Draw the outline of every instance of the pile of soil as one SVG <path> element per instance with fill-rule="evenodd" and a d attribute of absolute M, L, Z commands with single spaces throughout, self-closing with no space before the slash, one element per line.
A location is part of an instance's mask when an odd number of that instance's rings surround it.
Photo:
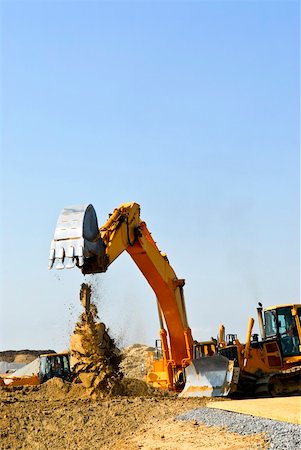
<path fill-rule="evenodd" d="M 106 328 L 105 324 L 99 321 L 97 309 L 95 303 L 91 302 L 91 286 L 83 282 L 80 293 L 80 299 L 85 309 L 76 325 L 70 341 L 71 363 L 74 383 L 81 383 L 88 391 L 90 396 L 110 395 L 114 392 L 117 393 L 120 388 L 120 382 L 122 378 L 122 374 L 119 367 L 122 358 L 120 352 L 116 346 L 114 340 L 110 337 Z"/>
<path fill-rule="evenodd" d="M 148 353 L 154 351 L 154 348 L 146 345 L 138 344 L 134 344 L 127 347 L 122 350 L 122 361 L 120 365 L 120 368 L 126 378 L 134 378 L 140 380 L 144 380 L 146 375 L 146 368 Z"/>
<path fill-rule="evenodd" d="M 35 359 L 42 354 L 49 353 L 55 353 L 55 351 L 53 350 L 31 350 L 25 349 L 27 350 L 20 350 L 16 351 L 14 350 L 0 351 L 0 361 L 5 361 L 9 363 L 24 363 L 26 364 L 31 362 Z"/>

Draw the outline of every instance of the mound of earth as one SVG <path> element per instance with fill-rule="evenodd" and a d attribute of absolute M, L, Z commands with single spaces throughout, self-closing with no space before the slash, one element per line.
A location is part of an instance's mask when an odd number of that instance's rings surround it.
<path fill-rule="evenodd" d="M 145 379 L 146 372 L 147 358 L 149 352 L 153 352 L 154 348 L 146 345 L 140 344 L 134 344 L 127 347 L 122 350 L 122 360 L 120 364 L 120 369 L 126 378 L 133 378 L 143 380 Z"/>
<path fill-rule="evenodd" d="M 119 395 L 124 396 L 143 397 L 147 397 L 151 398 L 156 397 L 173 397 L 178 395 L 173 392 L 153 387 L 149 384 L 142 380 L 133 378 L 124 378 L 120 383 L 116 392 Z"/>
<path fill-rule="evenodd" d="M 55 351 L 53 350 L 31 350 L 25 349 L 27 350 L 14 350 L 0 351 L 0 361 L 5 361 L 9 363 L 22 363 L 26 364 L 31 362 L 35 359 L 42 354 L 49 353 L 55 353 Z"/>
<path fill-rule="evenodd" d="M 37 390 L 42 398 L 45 398 L 53 400 L 59 400 L 67 398 L 70 399 L 78 399 L 87 397 L 87 391 L 82 384 L 76 384 L 63 380 L 60 378 L 54 377 L 43 384 L 39 386 Z"/>

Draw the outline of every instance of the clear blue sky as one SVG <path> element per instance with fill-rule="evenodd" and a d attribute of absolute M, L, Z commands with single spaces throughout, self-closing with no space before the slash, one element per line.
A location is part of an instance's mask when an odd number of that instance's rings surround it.
<path fill-rule="evenodd" d="M 5 2 L 1 4 L 2 85 L 1 174 L 1 302 L 0 349 L 41 348 L 64 349 L 80 308 L 78 298 L 82 276 L 79 270 L 56 272 L 47 270 L 48 251 L 59 212 L 66 205 L 87 202 L 94 204 L 101 225 L 112 210 L 122 202 L 135 201 L 141 205 L 141 213 L 160 249 L 166 252 L 178 278 L 186 278 L 185 295 L 189 322 L 195 339 L 206 339 L 217 334 L 220 322 L 224 322 L 227 332 L 237 332 L 244 341 L 249 317 L 254 313 L 259 299 L 265 306 L 300 301 L 299 189 L 300 175 L 299 152 L 299 1 L 181 2 L 58 2 Z M 100 316 L 123 345 L 138 342 L 152 344 L 158 336 L 159 325 L 154 295 L 128 255 L 124 254 L 104 274 L 97 276 Z"/>

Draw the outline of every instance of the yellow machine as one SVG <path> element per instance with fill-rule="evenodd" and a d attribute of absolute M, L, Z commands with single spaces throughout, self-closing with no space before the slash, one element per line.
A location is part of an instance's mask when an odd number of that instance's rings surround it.
<path fill-rule="evenodd" d="M 58 269 L 79 267 L 83 274 L 106 272 L 109 266 L 123 251 L 127 251 L 145 277 L 154 292 L 157 299 L 160 327 L 160 339 L 155 352 L 150 355 L 147 382 L 157 387 L 179 391 L 183 397 L 194 396 L 225 396 L 238 392 L 249 395 L 254 395 L 261 392 L 275 395 L 284 391 L 296 391 L 299 382 L 301 357 L 300 349 L 300 305 L 291 305 L 266 309 L 264 313 L 265 319 L 259 313 L 259 321 L 262 337 L 260 342 L 252 333 L 253 319 L 250 321 L 246 344 L 241 344 L 235 335 L 228 335 L 226 341 L 221 327 L 219 343 L 194 341 L 187 320 L 183 289 L 185 283 L 184 279 L 178 279 L 165 254 L 160 252 L 145 223 L 140 219 L 140 206 L 136 203 L 124 203 L 114 210 L 105 224 L 99 228 L 95 211 L 92 205 L 79 205 L 66 208 L 60 214 L 51 245 L 49 259 L 49 270 L 53 267 Z M 293 333 L 290 337 L 284 334 L 284 323 L 290 319 L 293 323 Z"/>
<path fill-rule="evenodd" d="M 11 387 L 13 386 L 38 385 L 54 377 L 61 378 L 70 381 L 71 377 L 69 357 L 69 353 L 50 353 L 46 354 L 40 355 L 38 359 L 11 374 L 5 374 L 0 377 L 0 386 L 7 386 Z"/>
<path fill-rule="evenodd" d="M 252 334 L 254 319 L 250 318 L 245 344 L 241 344 L 236 335 L 230 334 L 225 338 L 223 325 L 220 330 L 219 353 L 233 362 L 238 371 L 236 381 L 232 387 L 232 393 L 252 396 L 265 395 L 287 395 L 301 393 L 301 304 L 292 304 L 270 307 L 263 310 L 261 303 L 257 310 L 261 340 L 257 334 Z"/>
<path fill-rule="evenodd" d="M 136 203 L 124 203 L 114 210 L 105 224 L 99 228 L 95 211 L 92 205 L 79 205 L 66 208 L 60 214 L 51 246 L 49 260 L 49 268 L 54 267 L 58 269 L 79 267 L 83 274 L 106 272 L 109 266 L 123 251 L 127 251 L 138 267 L 155 293 L 158 307 L 160 326 L 160 344 L 151 356 L 150 369 L 147 375 L 147 381 L 157 387 L 181 391 L 185 383 L 185 369 L 195 358 L 201 364 L 202 356 L 215 354 L 215 344 L 211 341 L 207 343 L 194 342 L 187 319 L 183 289 L 185 283 L 184 279 L 178 279 L 165 254 L 159 250 L 145 223 L 140 217 L 140 206 Z M 217 394 L 226 395 L 230 388 L 233 363 L 228 361 L 226 357 L 216 355 L 212 357 L 212 366 L 206 373 L 206 367 L 201 371 L 207 376 L 198 382 L 202 393 L 209 389 L 211 395 L 214 387 Z"/>

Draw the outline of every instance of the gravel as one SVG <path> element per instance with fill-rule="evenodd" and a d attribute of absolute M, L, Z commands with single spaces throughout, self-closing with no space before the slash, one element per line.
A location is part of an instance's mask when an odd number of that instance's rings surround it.
<path fill-rule="evenodd" d="M 218 410 L 204 407 L 206 408 L 195 409 L 190 411 L 177 417 L 176 419 L 188 421 L 192 420 L 198 423 L 202 423 L 208 426 L 217 426 L 226 428 L 229 432 L 235 432 L 242 435 L 249 435 L 262 433 L 266 433 L 267 440 L 269 445 L 268 449 L 289 450 L 301 449 L 301 426 L 289 423 L 279 421 L 256 417 L 244 414 Z"/>

